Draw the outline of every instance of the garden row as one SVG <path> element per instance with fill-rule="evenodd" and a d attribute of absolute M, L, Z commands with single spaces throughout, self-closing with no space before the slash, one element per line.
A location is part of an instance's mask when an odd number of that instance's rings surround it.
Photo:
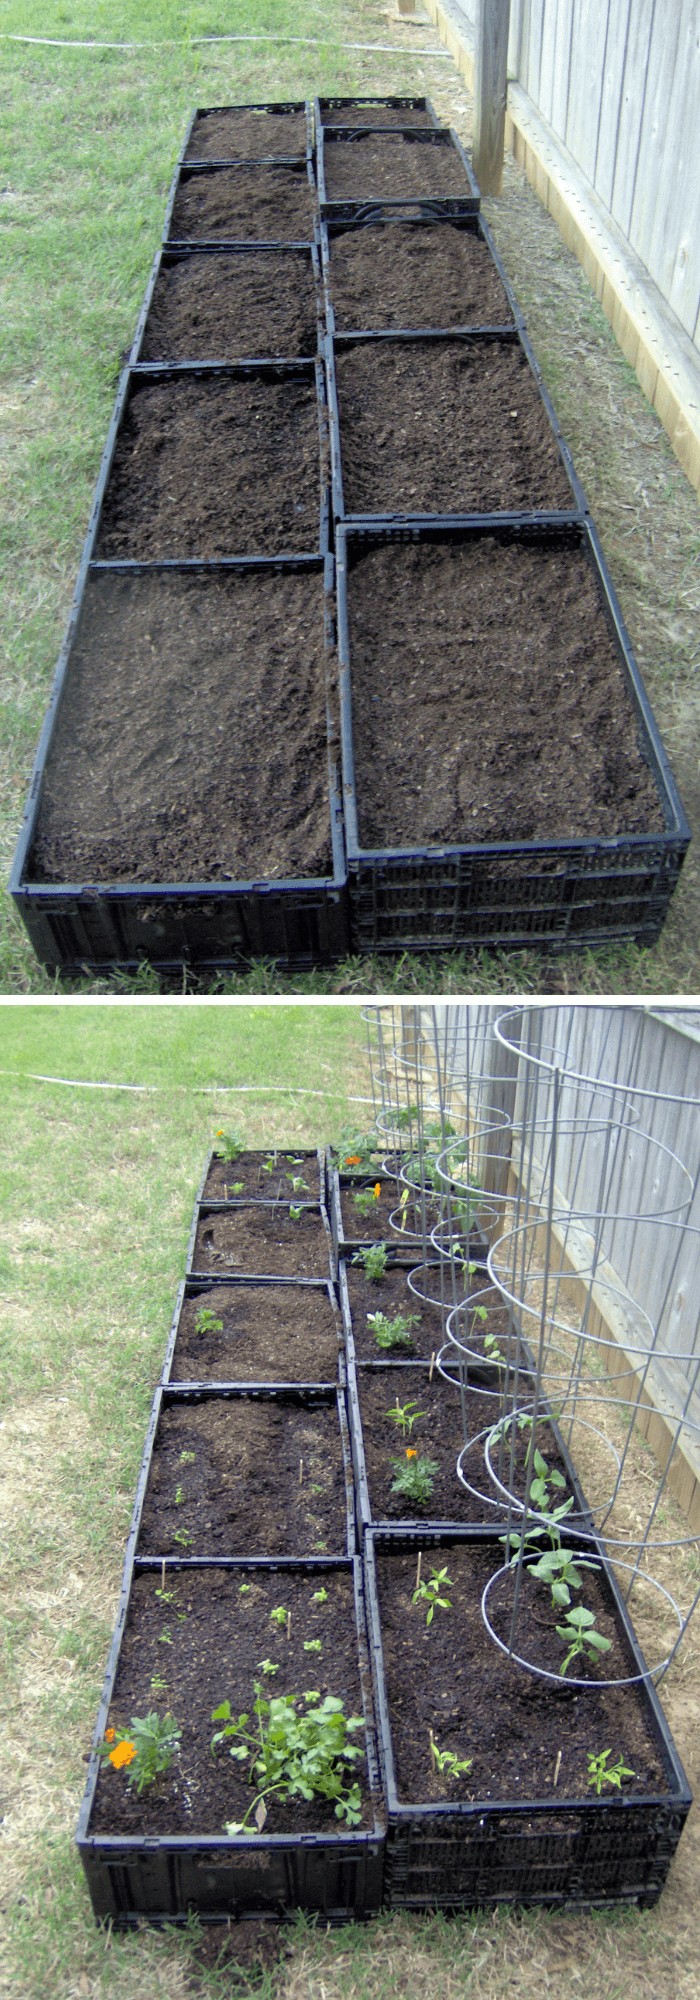
<path fill-rule="evenodd" d="M 573 1510 L 556 1541 L 572 1591 L 580 1536 L 586 1537 L 588 1638 L 526 1573 L 528 1672 L 507 1655 L 513 1591 L 503 1543 L 527 1475 L 527 1429 L 498 1430 L 505 1367 L 517 1368 L 526 1409 L 532 1361 L 482 1263 L 484 1248 L 466 1202 L 449 1215 L 466 1244 L 463 1300 L 447 1295 L 444 1263 L 425 1246 L 445 1232 L 439 1187 L 418 1188 L 398 1159 L 335 1165 L 321 1154 L 245 1154 L 225 1140 L 203 1175 L 160 1383 L 155 1392 L 128 1543 L 120 1601 L 77 1836 L 96 1916 L 122 1923 L 184 1921 L 192 1909 L 211 1922 L 260 1913 L 279 1920 L 300 1906 L 339 1922 L 393 1907 L 456 1909 L 497 1902 L 648 1903 L 659 1895 L 690 1804 L 688 1788 L 617 1586 L 590 1531 L 588 1504 L 562 1436 L 543 1404 L 532 1430 L 548 1492 Z"/>
<path fill-rule="evenodd" d="M 650 943 L 660 930 L 689 834 L 585 503 L 457 137 L 439 127 L 426 99 L 224 108 L 195 112 L 174 177 L 164 230 L 110 427 L 70 620 L 41 739 L 11 885 L 39 958 L 49 967 L 230 967 L 263 955 L 294 969 L 362 950 L 539 944 L 562 948 L 626 935 Z"/>

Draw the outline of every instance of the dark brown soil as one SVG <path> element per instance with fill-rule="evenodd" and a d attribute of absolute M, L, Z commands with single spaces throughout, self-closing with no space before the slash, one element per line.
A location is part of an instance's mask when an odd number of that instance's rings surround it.
<path fill-rule="evenodd" d="M 310 242 L 313 238 L 315 221 L 314 202 L 306 168 L 281 165 L 223 167 L 200 172 L 185 172 L 175 200 L 169 234 L 170 241 Z"/>
<path fill-rule="evenodd" d="M 439 1305 L 425 1303 L 415 1297 L 408 1286 L 405 1272 L 389 1271 L 379 1286 L 372 1285 L 357 1266 L 349 1265 L 347 1271 L 348 1291 L 356 1355 L 359 1360 L 399 1360 L 413 1356 L 429 1360 L 433 1351 L 439 1351 L 446 1339 L 447 1304 L 444 1315 Z M 389 1320 L 400 1313 L 406 1316 L 420 1314 L 419 1324 L 411 1330 L 411 1346 L 382 1354 L 367 1322 L 367 1315 L 381 1310 Z M 483 1328 L 501 1339 L 506 1335 L 508 1316 L 495 1289 L 487 1287 L 484 1275 L 474 1275 L 474 1286 L 488 1308 L 489 1317 Z"/>
<path fill-rule="evenodd" d="M 327 138 L 324 147 L 324 165 L 327 199 L 332 200 L 364 200 L 380 197 L 386 199 L 470 196 L 469 183 L 459 156 L 451 143 L 404 139 L 398 134 L 371 134 L 358 139 Z"/>
<path fill-rule="evenodd" d="M 339 331 L 397 328 L 445 328 L 470 325 L 505 325 L 513 322 L 508 301 L 486 243 L 471 231 L 448 224 L 390 223 L 345 231 L 330 237 L 330 297 Z"/>
<path fill-rule="evenodd" d="M 182 1729 L 181 1750 L 172 1768 L 139 1796 L 109 1764 L 100 1775 L 89 1830 L 134 1833 L 217 1833 L 231 1819 L 241 1820 L 256 1794 L 246 1783 L 246 1769 L 221 1752 L 211 1756 L 212 1711 L 228 1698 L 234 1715 L 251 1710 L 261 1659 L 270 1657 L 280 1671 L 263 1684 L 276 1695 L 295 1694 L 312 1686 L 343 1699 L 346 1715 L 363 1713 L 351 1577 L 346 1574 L 310 1573 L 304 1577 L 284 1572 L 239 1574 L 214 1570 L 166 1576 L 166 1589 L 175 1591 L 171 1603 L 159 1598 L 160 1573 L 135 1578 L 108 1726 L 126 1729 L 133 1715 L 170 1711 Z M 343 1831 L 330 1804 L 269 1801 L 267 1831 Z M 270 1611 L 282 1605 L 291 1611 L 291 1637 L 270 1619 Z M 304 1640 L 320 1638 L 322 1653 L 305 1653 Z M 312 1596 L 321 1584 L 328 1592 L 328 1601 L 318 1606 Z M 165 1678 L 166 1690 L 153 1693 L 151 1676 Z M 365 1766 L 357 1764 L 361 1784 Z M 364 1824 L 372 1824 L 368 1806 Z M 241 1580 L 252 1587 L 241 1593 Z"/>
<path fill-rule="evenodd" d="M 574 503 L 553 432 L 522 349 L 502 343 L 376 341 L 335 351 L 344 503 L 346 513 L 441 513 L 571 509 Z"/>
<path fill-rule="evenodd" d="M 320 1553 L 339 1557 L 348 1553 L 348 1529 L 343 1456 L 336 1404 L 300 1407 L 285 1400 L 235 1398 L 211 1399 L 163 1407 L 157 1430 L 138 1543 L 139 1555 L 224 1556 L 309 1556 Z"/>
<path fill-rule="evenodd" d="M 274 381 L 264 377 L 195 377 L 188 375 L 156 382 L 136 382 L 122 423 L 105 496 L 96 552 L 99 558 L 210 558 L 318 551 L 320 529 L 320 439 L 314 376 Z"/>
<path fill-rule="evenodd" d="M 195 881 L 327 876 L 331 869 L 325 706 L 323 596 L 321 577 L 267 572 L 218 575 L 93 576 L 87 584 L 84 611 L 48 765 L 31 867 L 40 881 Z"/>
<path fill-rule="evenodd" d="M 664 825 L 651 776 L 640 752 L 627 689 L 586 559 L 575 550 L 505 545 L 487 537 L 467 546 L 380 546 L 352 570 L 349 588 L 354 746 L 361 843 L 366 847 L 583 837 L 658 830 Z"/>
<path fill-rule="evenodd" d="M 304 1208 L 298 1219 L 291 1218 L 287 1208 L 267 1209 L 258 1204 L 211 1214 L 201 1219 L 197 1231 L 193 1268 L 198 1272 L 296 1276 L 306 1278 L 330 1276 L 330 1236 L 318 1209 Z"/>
<path fill-rule="evenodd" d="M 437 1611 L 429 1628 L 421 1604 L 412 1605 L 417 1552 L 379 1558 L 379 1593 L 391 1729 L 399 1793 L 403 1800 L 449 1803 L 468 1800 L 535 1799 L 554 1795 L 554 1775 L 561 1750 L 556 1795 L 563 1799 L 596 1797 L 588 1786 L 587 1751 L 597 1754 L 610 1745 L 636 1775 L 625 1783 L 625 1791 L 667 1790 L 662 1768 L 642 1716 L 640 1698 L 634 1689 L 577 1690 L 544 1683 L 508 1662 L 488 1636 L 481 1617 L 480 1597 L 490 1575 L 499 1565 L 499 1549 L 466 1550 L 453 1544 L 423 1552 L 422 1575 L 426 1581 L 432 1568 L 448 1568 L 452 1610 Z M 430 1729 L 439 1748 L 473 1760 L 471 1773 L 450 1782 L 432 1771 L 429 1747 Z M 564 1652 L 555 1632 L 556 1616 L 546 1619 L 551 1637 L 550 1670 L 558 1674 Z M 613 1657 L 616 1672 L 630 1672 L 625 1644 L 617 1638 Z M 605 1610 L 598 1615 L 599 1630 L 613 1633 L 614 1628 Z M 596 1609 L 593 1578 L 583 1593 L 589 1608 Z M 550 1593 L 540 1586 L 545 1616 Z"/>
<path fill-rule="evenodd" d="M 501 1510 L 471 1496 L 456 1475 L 456 1462 L 465 1442 L 458 1387 L 446 1383 L 435 1370 L 431 1383 L 425 1365 L 421 1367 L 360 1367 L 357 1372 L 358 1395 L 372 1522 L 405 1522 L 423 1519 L 456 1522 L 499 1522 Z M 431 1494 L 424 1505 L 391 1491 L 396 1471 L 410 1463 L 405 1456 L 407 1448 L 437 1463 Z M 500 1409 L 498 1394 L 470 1391 L 465 1397 L 467 1434 L 474 1436 L 498 1421 Z M 411 1403 L 420 1414 L 410 1434 L 405 1435 L 389 1413 L 397 1404 L 402 1408 Z M 474 1467 L 472 1483 L 487 1495 L 493 1493 L 481 1454 Z"/>
<path fill-rule="evenodd" d="M 253 251 L 195 253 L 161 266 L 148 316 L 140 359 L 144 361 L 235 360 L 250 358 L 299 358 L 315 355 L 318 343 L 317 302 L 309 252 Z"/>
<path fill-rule="evenodd" d="M 244 1283 L 235 1286 L 217 1285 L 184 1300 L 173 1357 L 172 1374 L 173 1381 L 334 1382 L 337 1376 L 339 1344 L 338 1328 L 328 1294 L 321 1289 L 284 1284 L 265 1286 Z M 202 1306 L 223 1322 L 221 1332 L 197 1333 L 195 1324 Z"/>
<path fill-rule="evenodd" d="M 354 101 L 346 105 L 331 110 L 321 107 L 321 116 L 324 129 L 364 127 L 384 128 L 389 127 L 435 129 L 429 113 L 419 108 L 410 106 L 396 107 L 380 103 L 376 104 Z"/>
<path fill-rule="evenodd" d="M 227 1200 L 249 1197 L 270 1201 L 298 1199 L 318 1201 L 322 1197 L 317 1153 L 285 1153 L 278 1149 L 265 1152 L 241 1151 L 231 1163 L 218 1158 L 212 1161 L 204 1186 L 203 1200 Z M 301 1193 L 292 1189 L 291 1181 L 301 1177 L 305 1185 Z"/>
<path fill-rule="evenodd" d="M 419 1198 L 409 1189 L 406 1204 L 401 1209 L 401 1197 L 406 1191 L 401 1183 L 378 1174 L 377 1179 L 354 1189 L 341 1188 L 341 1213 L 345 1240 L 351 1242 L 374 1242 L 384 1240 L 402 1256 L 411 1254 L 411 1233 L 421 1236 L 420 1255 L 422 1251 L 423 1214 Z M 438 1220 L 439 1209 L 436 1203 L 426 1203 L 425 1222 L 428 1232 Z M 366 1210 L 364 1201 L 358 1206 L 357 1195 L 373 1195 L 377 1186 L 381 1192 Z M 398 1220 L 392 1230 L 390 1218 L 394 1214 Z M 398 1227 L 402 1220 L 406 1226 L 402 1229 Z"/>
<path fill-rule="evenodd" d="M 196 115 L 185 157 L 189 160 L 225 159 L 234 160 L 262 160 L 281 157 L 289 159 L 305 157 L 307 141 L 306 117 L 303 111 L 258 110 L 247 107 L 204 110 Z"/>

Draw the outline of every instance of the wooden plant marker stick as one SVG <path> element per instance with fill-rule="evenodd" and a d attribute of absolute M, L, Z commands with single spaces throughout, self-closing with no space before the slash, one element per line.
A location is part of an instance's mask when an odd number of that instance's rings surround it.
<path fill-rule="evenodd" d="M 416 1591 L 419 1587 L 421 1578 L 422 1551 L 419 1551 L 418 1555 L 415 1587 Z"/>
<path fill-rule="evenodd" d="M 301 1486 L 303 1482 L 303 1455 L 299 1461 L 299 1486 Z"/>
<path fill-rule="evenodd" d="M 163 1593 L 165 1590 L 165 1560 L 163 1557 L 161 1565 L 161 1589 Z"/>
<path fill-rule="evenodd" d="M 553 1786 L 556 1787 L 558 1780 L 562 1758 L 562 1751 L 560 1747 L 557 1756 L 553 1781 Z"/>
<path fill-rule="evenodd" d="M 437 1770 L 437 1765 L 435 1751 L 435 1745 L 432 1727 L 429 1730 L 429 1739 L 431 1762 L 433 1771 Z"/>
<path fill-rule="evenodd" d="M 432 1382 L 434 1369 L 436 1358 L 436 1352 L 434 1349 L 431 1354 L 429 1373 L 429 1386 Z"/>
<path fill-rule="evenodd" d="M 287 1615 L 287 1637 L 289 1643 L 291 1640 L 291 1610 L 288 1610 Z"/>

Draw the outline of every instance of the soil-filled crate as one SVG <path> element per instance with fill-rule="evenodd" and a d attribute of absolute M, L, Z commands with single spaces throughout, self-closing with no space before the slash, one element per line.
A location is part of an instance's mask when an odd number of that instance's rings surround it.
<path fill-rule="evenodd" d="M 131 363 L 233 362 L 254 359 L 298 359 L 316 356 L 319 345 L 322 309 L 319 257 L 316 246 L 239 246 L 235 248 L 162 249 L 156 257 L 130 356 Z"/>
<path fill-rule="evenodd" d="M 326 344 L 333 502 L 336 521 L 354 517 L 375 520 L 390 517 L 422 521 L 431 516 L 568 516 L 585 511 L 585 499 L 524 331 L 498 334 L 394 333 L 361 336 L 341 335 Z"/>
<path fill-rule="evenodd" d="M 353 951 L 543 945 L 552 951 L 628 937 L 650 945 L 659 935 L 689 840 L 689 830 L 592 524 L 582 520 L 565 525 L 436 523 L 429 528 L 337 528 L 338 631 L 344 804 Z"/>
<path fill-rule="evenodd" d="M 285 1200 L 279 1203 L 241 1202 L 227 1208 L 197 1204 L 187 1254 L 185 1277 L 274 1276 L 332 1279 L 334 1271 L 330 1225 L 324 1205 Z"/>
<path fill-rule="evenodd" d="M 424 1253 L 431 1250 L 432 1232 L 439 1231 L 441 1243 L 446 1250 L 450 1234 L 464 1238 L 464 1209 L 453 1190 L 451 1225 L 444 1207 L 429 1185 L 424 1193 L 412 1177 L 408 1160 L 406 1174 L 402 1175 L 400 1161 L 390 1174 L 383 1167 L 368 1176 L 356 1177 L 332 1171 L 330 1185 L 330 1216 L 335 1254 L 340 1257 L 350 1256 L 364 1246 L 383 1244 L 388 1255 L 403 1262 L 417 1262 Z M 488 1244 L 475 1223 L 469 1233 L 469 1253 L 472 1258 L 484 1258 L 488 1253 Z"/>
<path fill-rule="evenodd" d="M 163 1383 L 251 1383 L 327 1385 L 343 1380 L 344 1360 L 341 1325 L 331 1281 L 260 1278 L 256 1281 L 234 1277 L 228 1282 L 218 1279 L 208 1284 L 201 1281 L 186 1280 L 179 1289 L 163 1370 Z"/>
<path fill-rule="evenodd" d="M 174 244 L 208 243 L 310 244 L 314 238 L 317 215 L 316 189 L 310 160 L 295 165 L 280 160 L 277 164 L 181 165 L 176 174 L 166 210 L 163 242 Z"/>
<path fill-rule="evenodd" d="M 136 1554 L 145 1557 L 175 1556 L 187 1561 L 226 1557 L 280 1557 L 313 1560 L 320 1556 L 350 1556 L 355 1550 L 355 1516 L 352 1474 L 343 1393 L 336 1388 L 274 1388 L 260 1384 L 224 1390 L 213 1386 L 160 1387 L 156 1389 L 135 1503 L 132 1530 Z"/>
<path fill-rule="evenodd" d="M 171 368 L 148 364 L 124 371 L 104 465 L 102 491 L 93 547 L 97 561 L 207 561 L 245 557 L 264 558 L 301 554 L 325 556 L 328 548 L 327 429 L 322 370 L 317 362 L 304 361 L 182 365 Z"/>
<path fill-rule="evenodd" d="M 488 228 L 481 215 L 470 215 L 445 222 L 422 219 L 371 221 L 364 219 L 322 223 L 320 239 L 327 327 L 330 334 L 399 331 L 503 329 L 524 323 Z"/>
<path fill-rule="evenodd" d="M 193 113 L 186 136 L 181 159 L 188 162 L 230 162 L 311 161 L 313 153 L 313 115 L 310 101 L 280 101 L 199 109 Z"/>
<path fill-rule="evenodd" d="M 123 1927 L 149 1923 L 235 1922 L 257 1914 L 280 1922 L 302 1908 L 336 1924 L 370 1916 L 381 1907 L 385 1829 L 378 1773 L 361 1583 L 357 1559 L 325 1564 L 223 1563 L 198 1566 L 127 1564 L 76 1839 L 96 1918 Z M 232 1719 L 252 1712 L 256 1680 L 265 1698 L 294 1696 L 297 1715 L 314 1714 L 303 1693 L 317 1688 L 319 1702 L 340 1701 L 345 1722 L 360 1718 L 342 1737 L 363 1752 L 358 1759 L 335 1767 L 346 1797 L 359 1784 L 359 1822 L 337 1817 L 332 1798 L 269 1797 L 256 1822 L 256 1789 L 248 1781 L 248 1764 L 231 1759 L 228 1738 L 211 1745 L 225 1724 L 213 1714 L 228 1702 Z M 161 1723 L 171 1715 L 178 1735 L 171 1764 L 141 1796 L 108 1754 L 139 1718 L 156 1711 Z"/>
<path fill-rule="evenodd" d="M 490 1524 L 505 1536 L 509 1518 L 505 1487 L 510 1483 L 516 1498 L 515 1526 L 526 1488 L 528 1452 L 532 1447 L 533 1426 L 499 1433 L 504 1405 L 499 1389 L 474 1380 L 444 1374 L 438 1362 L 388 1360 L 356 1363 L 349 1353 L 347 1394 L 358 1522 L 362 1534 L 371 1526 L 404 1525 Z M 569 1521 L 590 1529 L 590 1509 L 558 1426 L 543 1404 L 533 1430 L 535 1442 L 555 1487 L 555 1497 L 570 1504 Z M 534 1377 L 523 1368 L 519 1370 L 516 1398 L 524 1411 L 530 1408 Z"/>
<path fill-rule="evenodd" d="M 440 121 L 429 99 L 425 97 L 395 96 L 371 97 L 322 97 L 314 100 L 314 116 L 316 133 L 323 129 L 350 129 L 359 127 L 376 131 L 422 127 L 441 129 Z"/>
<path fill-rule="evenodd" d="M 692 1796 L 652 1683 L 644 1680 L 623 1687 L 579 1689 L 557 1676 L 562 1648 L 554 1639 L 550 1681 L 514 1665 L 491 1639 L 481 1615 L 481 1596 L 500 1564 L 501 1552 L 494 1534 L 477 1528 L 460 1532 L 369 1531 L 365 1539 L 365 1579 L 381 1762 L 388 1809 L 385 1906 L 456 1910 L 504 1902 L 566 1906 L 653 1905 L 660 1894 L 688 1812 Z M 602 1570 L 588 1584 L 618 1677 L 644 1674 L 644 1662 L 616 1582 Z M 619 1789 L 591 1790 L 588 1761 L 612 1746 L 626 1769 Z M 416 1585 L 443 1571 L 439 1594 L 450 1601 L 427 1622 L 430 1598 L 414 1600 Z M 492 1612 L 505 1630 L 508 1615 L 501 1608 Z"/>
<path fill-rule="evenodd" d="M 330 130 L 322 126 L 317 133 L 317 170 L 319 207 L 323 217 L 340 217 L 378 206 L 389 212 L 410 204 L 411 212 L 429 212 L 443 217 L 479 211 L 480 193 L 462 144 L 453 130 L 416 128 L 410 131 Z"/>
<path fill-rule="evenodd" d="M 249 1151 L 240 1146 L 235 1135 L 222 1131 L 207 1161 L 196 1198 L 211 1205 L 246 1200 L 258 1200 L 268 1203 L 299 1201 L 325 1202 L 325 1163 L 321 1152 L 278 1147 L 265 1150 Z"/>
<path fill-rule="evenodd" d="M 344 955 L 348 945 L 346 875 L 337 760 L 327 713 L 327 624 L 332 567 L 319 559 L 225 564 L 89 567 L 89 537 L 37 755 L 11 880 L 11 890 L 40 961 L 52 969 L 136 968 L 143 958 L 166 971 L 183 964 L 221 970 L 263 955 L 299 968 Z"/>
<path fill-rule="evenodd" d="M 469 1276 L 471 1310 L 457 1315 L 449 1290 L 449 1274 L 445 1273 L 445 1296 L 442 1302 L 437 1295 L 438 1268 L 415 1266 L 410 1269 L 389 1260 L 380 1279 L 368 1277 L 361 1259 L 340 1262 L 339 1291 L 348 1357 L 357 1363 L 428 1362 L 442 1354 L 445 1371 L 457 1375 L 459 1371 L 459 1351 L 449 1338 L 451 1322 L 457 1338 L 466 1345 L 465 1331 L 472 1330 L 471 1348 L 464 1365 L 469 1378 L 490 1390 L 499 1388 L 504 1369 L 495 1358 L 494 1341 L 511 1370 L 529 1360 L 522 1345 L 516 1350 L 510 1315 L 497 1288 L 490 1284 L 485 1268 L 475 1265 Z M 436 1280 L 435 1292 L 424 1280 Z"/>

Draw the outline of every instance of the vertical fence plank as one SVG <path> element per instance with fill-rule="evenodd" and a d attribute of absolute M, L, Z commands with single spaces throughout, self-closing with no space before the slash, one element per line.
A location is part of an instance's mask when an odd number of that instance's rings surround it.
<path fill-rule="evenodd" d="M 498 194 L 502 183 L 507 82 L 507 55 L 510 0 L 478 0 L 476 20 L 476 61 L 474 139 L 473 155 L 475 174 L 484 194 Z"/>
<path fill-rule="evenodd" d="M 571 51 L 571 73 L 565 139 L 567 147 L 589 180 L 594 180 L 600 114 L 602 82 L 602 52 L 605 46 L 607 20 L 612 0 L 578 0 L 573 21 Z"/>

